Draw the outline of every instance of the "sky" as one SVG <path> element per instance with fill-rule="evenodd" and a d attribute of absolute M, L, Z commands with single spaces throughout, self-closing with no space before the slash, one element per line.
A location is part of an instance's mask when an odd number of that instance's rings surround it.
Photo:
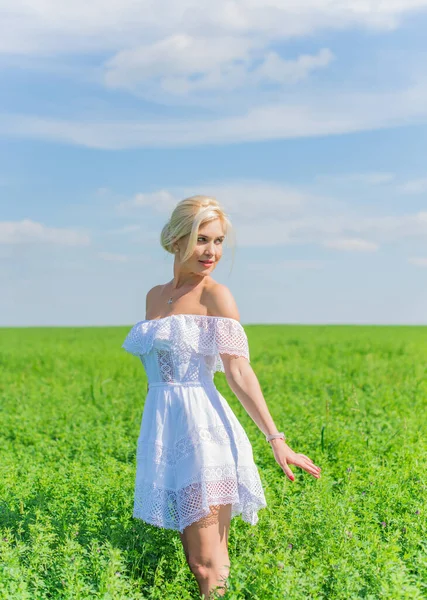
<path fill-rule="evenodd" d="M 238 305 L 241 323 L 344 324 L 427 324 L 427 0 L 272 0 L 208 1 L 84 0 L 2 0 L 0 15 L 0 326 L 130 325 L 145 318 L 145 296 L 150 288 L 173 278 L 173 257 L 160 247 L 160 233 L 178 200 L 197 194 L 212 195 L 220 202 L 233 224 L 235 247 L 226 239 L 223 257 L 211 276 L 230 289 Z"/>

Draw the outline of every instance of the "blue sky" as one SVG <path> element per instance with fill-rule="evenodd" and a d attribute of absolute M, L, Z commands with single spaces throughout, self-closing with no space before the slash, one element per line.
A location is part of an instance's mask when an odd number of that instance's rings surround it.
<path fill-rule="evenodd" d="M 328 323 L 427 324 L 427 42 L 427 0 L 356 0 L 301 0 L 297 3 L 254 0 L 206 2 L 160 0 L 153 6 L 143 1 L 73 2 L 30 0 L 23 6 L 7 0 L 0 11 L 0 233 L 0 324 L 5 326 L 130 324 L 145 317 L 145 294 L 153 285 L 171 280 L 173 260 L 159 245 L 160 231 L 177 201 L 194 194 L 213 195 L 222 203 L 235 228 L 236 246 L 233 266 L 231 248 L 225 245 L 224 257 L 212 276 L 229 287 L 238 303 L 242 323 Z"/>

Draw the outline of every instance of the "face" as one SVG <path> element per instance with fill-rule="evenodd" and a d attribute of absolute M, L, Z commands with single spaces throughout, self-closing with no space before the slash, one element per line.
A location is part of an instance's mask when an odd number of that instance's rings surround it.
<path fill-rule="evenodd" d="M 203 225 L 199 228 L 196 246 L 192 255 L 185 264 L 186 268 L 190 271 L 207 275 L 213 271 L 222 256 L 223 244 L 225 237 L 223 227 L 220 219 L 216 219 Z M 177 242 L 182 257 L 185 250 L 189 235 L 188 235 Z M 201 261 L 209 261 L 206 263 Z"/>

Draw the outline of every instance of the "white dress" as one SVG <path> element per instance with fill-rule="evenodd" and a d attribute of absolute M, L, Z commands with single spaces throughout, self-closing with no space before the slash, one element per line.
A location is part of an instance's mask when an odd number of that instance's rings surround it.
<path fill-rule="evenodd" d="M 209 514 L 209 505 L 232 504 L 232 517 L 240 514 L 243 520 L 253 525 L 258 522 L 258 510 L 267 506 L 257 467 L 254 462 L 252 447 L 245 431 L 227 402 L 214 385 L 213 376 L 215 371 L 225 371 L 220 354 L 249 357 L 247 336 L 240 322 L 231 318 L 186 314 L 176 314 L 158 319 L 140 321 L 132 327 L 123 344 L 124 349 L 140 358 L 147 375 L 149 387 L 143 411 L 141 427 L 137 445 L 137 465 L 133 516 L 158 527 L 183 531 L 185 527 Z"/>

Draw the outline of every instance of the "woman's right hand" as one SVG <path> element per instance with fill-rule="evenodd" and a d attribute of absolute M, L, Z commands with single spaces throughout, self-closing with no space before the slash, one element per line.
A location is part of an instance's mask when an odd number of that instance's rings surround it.
<path fill-rule="evenodd" d="M 320 478 L 320 474 L 321 468 L 315 465 L 309 457 L 300 453 L 296 453 L 285 443 L 283 439 L 278 438 L 270 441 L 276 462 L 280 465 L 284 472 L 291 481 L 294 481 L 295 477 L 289 465 L 294 465 L 299 467 L 311 474 L 316 478 Z"/>

